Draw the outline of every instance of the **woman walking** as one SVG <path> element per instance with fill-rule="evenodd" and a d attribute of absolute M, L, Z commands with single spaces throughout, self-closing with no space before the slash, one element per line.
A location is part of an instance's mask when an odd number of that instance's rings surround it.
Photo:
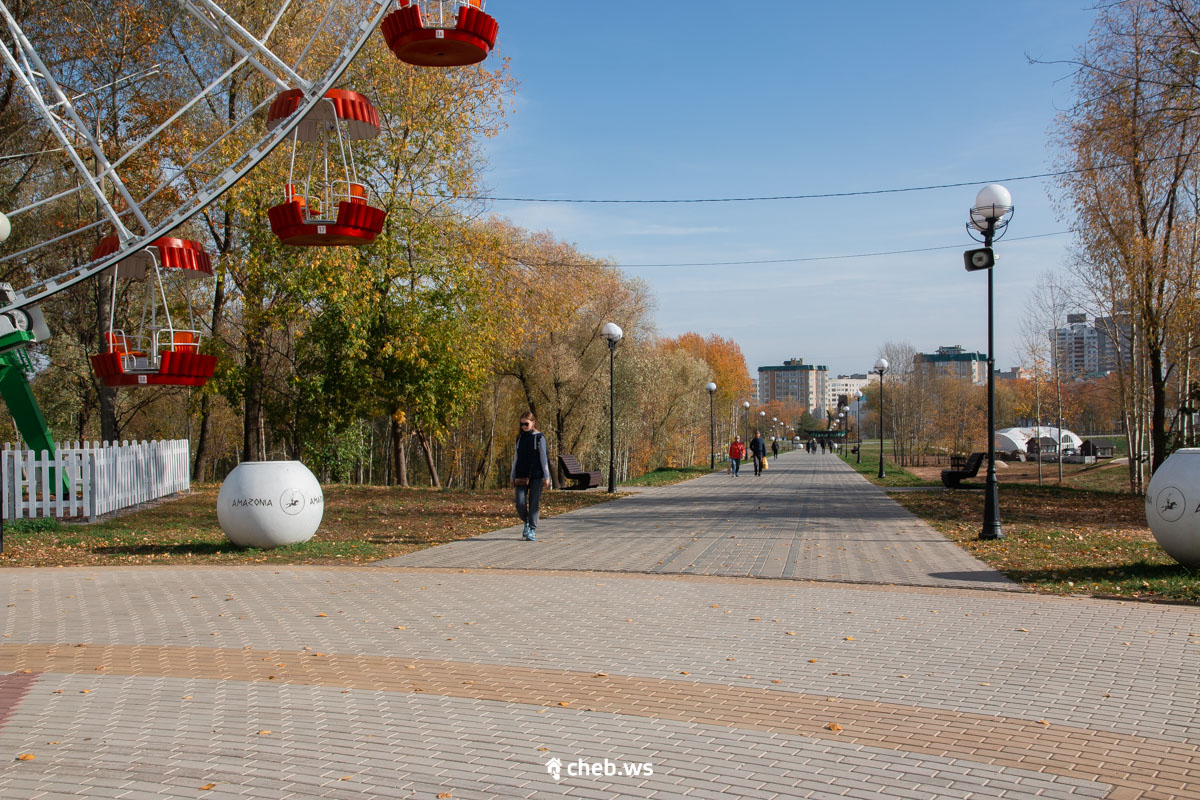
<path fill-rule="evenodd" d="M 520 429 L 510 473 L 510 484 L 515 490 L 514 501 L 517 513 L 524 524 L 522 538 L 529 541 L 536 541 L 536 531 L 542 490 L 551 486 L 551 481 L 544 435 L 536 429 L 536 419 L 532 412 L 527 411 L 520 417 Z"/>

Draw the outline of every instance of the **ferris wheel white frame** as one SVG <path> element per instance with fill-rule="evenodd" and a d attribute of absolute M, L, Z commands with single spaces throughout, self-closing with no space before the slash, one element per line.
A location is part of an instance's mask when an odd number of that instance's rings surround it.
<path fill-rule="evenodd" d="M 0 306 L 0 314 L 33 305 L 95 276 L 179 226 L 211 204 L 284 141 L 341 76 L 391 6 L 393 0 L 360 0 L 363 15 L 341 50 L 317 79 L 305 79 L 298 71 L 337 6 L 345 6 L 348 0 L 328 0 L 320 23 L 294 64 L 285 63 L 267 44 L 293 0 L 284 0 L 262 38 L 254 36 L 214 0 L 175 0 L 179 5 L 241 56 L 234 64 L 113 163 L 108 160 L 101 146 L 76 111 L 71 99 L 51 74 L 5 3 L 0 0 L 0 14 L 17 46 L 12 52 L 6 44 L 0 45 L 0 56 L 25 90 L 35 108 L 73 164 L 84 184 L 7 212 L 10 219 L 51 202 L 88 191 L 103 212 L 102 218 L 0 259 L 0 265 L 92 229 L 111 223 L 121 242 L 117 251 L 91 262 L 15 290 L 11 302 Z M 299 89 L 304 93 L 294 113 L 286 121 L 271 127 L 253 144 L 170 213 L 152 222 L 126 187 L 117 168 L 218 87 L 237 70 L 249 65 L 281 89 Z M 238 129 L 264 111 L 273 98 L 269 98 L 180 166 L 142 200 L 148 200 L 159 194 Z M 100 184 L 110 182 L 128 209 L 118 212 Z M 95 174 L 85 165 L 81 150 L 95 159 Z M 133 231 L 124 219 L 131 215 Z M 83 142 L 78 150 L 72 140 Z"/>

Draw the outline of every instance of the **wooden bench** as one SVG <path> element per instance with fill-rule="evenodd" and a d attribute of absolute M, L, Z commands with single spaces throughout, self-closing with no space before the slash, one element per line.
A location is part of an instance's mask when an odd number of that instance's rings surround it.
<path fill-rule="evenodd" d="M 560 473 L 575 483 L 571 486 L 565 488 L 584 489 L 600 486 L 604 477 L 600 471 L 585 471 L 574 455 L 562 454 L 558 458 Z"/>
<path fill-rule="evenodd" d="M 957 489 L 961 481 L 976 477 L 982 463 L 987 456 L 987 452 L 975 452 L 968 457 L 960 468 L 954 468 L 941 471 L 941 479 L 944 486 L 950 489 Z M 952 465 L 957 466 L 954 462 L 952 457 Z"/>

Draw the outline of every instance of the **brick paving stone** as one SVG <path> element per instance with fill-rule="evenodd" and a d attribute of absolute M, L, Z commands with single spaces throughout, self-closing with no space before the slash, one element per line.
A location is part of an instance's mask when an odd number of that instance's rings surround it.
<path fill-rule="evenodd" d="M 1196 609 L 999 594 L 898 592 L 822 584 L 667 582 L 606 577 L 402 573 L 362 570 L 333 573 L 353 591 L 333 598 L 347 612 L 335 624 L 323 621 L 293 640 L 287 632 L 231 621 L 223 646 L 289 649 L 287 670 L 311 669 L 305 652 L 355 653 L 403 658 L 408 654 L 444 661 L 607 671 L 670 679 L 685 670 L 705 681 L 781 688 L 947 709 L 1000 712 L 1187 741 L 1198 710 L 1195 695 L 1177 689 L 1200 677 L 1186 634 L 1196 627 Z M 319 608 L 333 608 L 319 590 L 297 580 L 303 571 L 162 571 L 152 577 L 161 586 L 136 591 L 138 574 L 132 571 L 103 573 L 91 585 L 108 594 L 111 608 L 130 609 L 141 603 L 156 604 L 205 582 L 223 591 L 246 592 L 248 586 L 271 596 L 274 608 L 287 608 L 289 617 L 314 618 Z M 82 601 L 71 612 L 92 630 L 92 642 L 191 646 L 178 629 L 187 625 L 204 625 L 204 610 L 183 616 L 175 626 L 131 625 L 124 613 L 107 617 Z M 521 596 L 547 621 L 548 641 L 539 643 L 521 615 L 512 615 L 503 597 Z M 40 573 L 41 592 L 53 594 L 75 581 L 65 569 Z M 1134 630 L 1157 629 L 1156 646 L 1134 649 L 1122 645 Z M 25 621 L 3 620 L 19 641 L 47 641 Z M 365 611 L 381 609 L 392 619 L 362 624 Z M 426 601 L 413 590 L 427 584 L 435 591 Z M 446 642 L 446 625 L 466 632 Z M 397 670 L 402 686 L 413 671 Z M 440 620 L 423 610 L 436 603 Z M 407 622 L 405 631 L 395 631 L 392 622 Z"/>
<path fill-rule="evenodd" d="M 110 698 L 111 704 L 89 706 L 91 711 L 115 716 L 122 725 L 141 725 L 147 734 L 141 746 L 119 756 L 96 751 L 89 742 L 64 740 L 55 757 L 67 763 L 85 797 L 89 787 L 113 784 L 89 776 L 95 774 L 128 775 L 128 790 L 154 797 L 171 797 L 171 788 L 193 788 L 215 781 L 230 793 L 252 787 L 262 790 L 283 785 L 299 793 L 300 765 L 313 759 L 355 775 L 356 786 L 334 788 L 361 797 L 364 783 L 424 791 L 436 788 L 486 792 L 486 786 L 518 786 L 544 790 L 552 784 L 543 767 L 549 751 L 567 761 L 650 761 L 662 783 L 650 778 L 633 787 L 626 780 L 574 777 L 570 783 L 615 797 L 646 797 L 651 791 L 672 792 L 679 785 L 668 780 L 674 768 L 669 755 L 655 750 L 664 730 L 671 734 L 672 745 L 700 758 L 680 766 L 696 774 L 695 765 L 709 766 L 699 772 L 708 788 L 749 797 L 791 791 L 794 781 L 780 778 L 776 763 L 798 763 L 803 756 L 827 760 L 841 774 L 824 774 L 812 766 L 798 777 L 801 784 L 836 785 L 845 780 L 862 781 L 882 768 L 889 785 L 930 788 L 930 797 L 952 797 L 974 783 L 968 771 L 978 765 L 959 759 L 911 756 L 903 765 L 861 757 L 872 749 L 853 744 L 777 735 L 729 758 L 721 749 L 737 739 L 739 732 L 650 719 L 644 725 L 655 741 L 640 740 L 640 721 L 567 709 L 539 716 L 535 708 L 405 694 L 378 705 L 373 692 L 356 690 L 346 694 L 328 687 L 270 686 L 222 682 L 228 702 L 219 707 L 182 706 L 173 712 L 162 704 L 131 705 L 126 699 L 195 690 L 203 681 L 107 676 L 96 681 L 89 676 L 88 683 Z M 486 724 L 509 729 L 528 728 L 531 736 L 523 755 L 502 754 L 497 742 L 464 741 L 447 735 L 433 757 L 457 747 L 467 747 L 452 771 L 421 778 L 427 756 L 416 759 L 399 740 L 391 753 L 369 758 L 353 756 L 366 743 L 365 734 L 347 741 L 339 728 L 317 728 L 318 750 L 271 756 L 278 770 L 248 776 L 247 765 L 262 759 L 263 739 L 252 735 L 244 720 L 260 716 L 260 704 L 277 707 L 299 697 L 319 708 L 353 708 L 365 730 L 394 731 L 412 726 L 413 719 L 452 735 L 454 728 Z M 212 742 L 199 724 L 186 742 L 172 736 L 179 717 L 196 716 L 219 729 L 245 730 L 242 749 L 233 750 Z M 0 793 L 9 798 L 7 779 L 15 773 L 38 790 L 52 791 L 62 781 L 37 761 L 0 766 Z M 169 757 L 180 767 L 167 782 L 131 768 L 131 762 L 157 753 Z M 13 715 L 37 720 L 40 707 L 61 702 L 64 696 L 32 692 Z M 1055 776 L 1039 777 L 1038 788 L 1063 787 L 1063 791 L 1082 791 L 1092 784 Z M 453 723 L 440 714 L 443 706 L 459 707 L 473 711 Z M 1027 777 L 1024 770 L 996 769 L 1015 788 Z M 559 749 L 538 753 L 535 743 L 551 737 L 560 742 Z M 0 751 L 9 752 L 15 744 L 8 733 L 0 733 Z M 81 676 L 64 676 L 57 684 L 84 685 Z M 31 737 L 49 737 L 55 733 L 38 729 Z M 346 753 L 341 759 L 327 757 L 340 750 Z"/>
<path fill-rule="evenodd" d="M 477 552 L 504 556 L 487 571 L 462 561 L 462 543 L 419 554 L 425 566 L 336 568 L 208 568 L 0 570 L 0 697 L 0 716 L 0 794 L 5 799 L 123 796 L 125 800 L 184 797 L 428 797 L 439 787 L 463 797 L 855 796 L 911 798 L 1195 797 L 1200 758 L 1198 608 L 1041 597 L 1017 591 L 909 516 L 833 458 L 781 458 L 760 480 L 714 476 L 556 518 L 536 548 L 480 537 Z M 549 777 L 544 764 L 550 757 L 655 764 L 651 777 Z M 18 752 L 38 752 L 36 761 L 15 761 Z"/>

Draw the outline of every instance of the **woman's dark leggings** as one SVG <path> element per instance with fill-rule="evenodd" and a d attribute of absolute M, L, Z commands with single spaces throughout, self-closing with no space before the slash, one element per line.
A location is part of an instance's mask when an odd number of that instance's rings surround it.
<path fill-rule="evenodd" d="M 514 500 L 516 511 L 522 522 L 527 522 L 533 530 L 537 529 L 540 501 L 544 486 L 543 480 L 532 480 L 528 486 L 520 487 L 515 487 L 515 496 Z"/>

